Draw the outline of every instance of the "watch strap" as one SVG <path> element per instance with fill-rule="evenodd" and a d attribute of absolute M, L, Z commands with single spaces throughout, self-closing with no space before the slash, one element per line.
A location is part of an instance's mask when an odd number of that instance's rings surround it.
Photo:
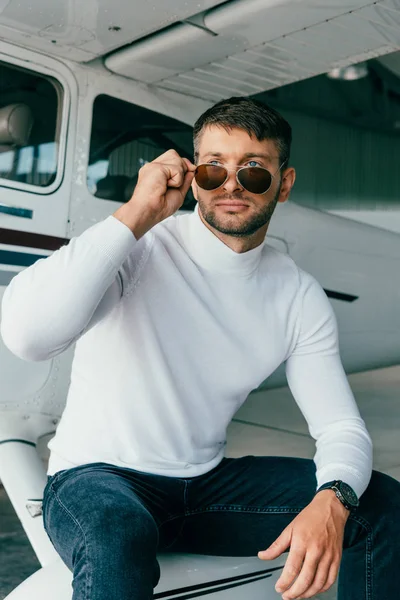
<path fill-rule="evenodd" d="M 359 504 L 350 504 L 346 499 L 342 492 L 341 487 L 342 481 L 338 480 L 333 480 L 335 481 L 327 482 L 318 488 L 316 494 L 323 490 L 330 489 L 334 492 L 336 496 L 347 510 L 351 511 L 355 509 Z M 347 483 L 344 485 L 348 486 L 356 498 L 358 498 L 352 489 Z"/>

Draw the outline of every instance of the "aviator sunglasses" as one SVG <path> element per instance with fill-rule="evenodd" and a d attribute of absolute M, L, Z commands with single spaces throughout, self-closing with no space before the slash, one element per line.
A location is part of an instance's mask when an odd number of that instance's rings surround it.
<path fill-rule="evenodd" d="M 253 194 L 264 194 L 270 189 L 274 177 L 286 162 L 285 159 L 273 175 L 265 167 L 250 167 L 237 165 L 229 169 L 221 165 L 215 165 L 208 163 L 198 165 L 195 172 L 195 179 L 198 186 L 202 189 L 209 191 L 215 190 L 224 185 L 228 178 L 230 171 L 236 171 L 236 178 L 241 187 Z"/>

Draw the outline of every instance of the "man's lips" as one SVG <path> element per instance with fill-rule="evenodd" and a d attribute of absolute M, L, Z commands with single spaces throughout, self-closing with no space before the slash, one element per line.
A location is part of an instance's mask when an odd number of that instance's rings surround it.
<path fill-rule="evenodd" d="M 248 204 L 247 204 L 243 202 L 234 200 L 229 200 L 231 201 L 221 201 L 216 203 L 216 206 L 236 207 L 238 208 L 243 207 L 248 207 Z"/>

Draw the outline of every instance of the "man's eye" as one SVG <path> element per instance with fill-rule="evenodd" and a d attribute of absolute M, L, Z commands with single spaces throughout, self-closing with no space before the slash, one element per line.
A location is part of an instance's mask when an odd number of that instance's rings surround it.
<path fill-rule="evenodd" d="M 221 163 L 217 160 L 213 160 L 208 162 L 210 163 L 208 164 L 213 164 L 220 165 Z"/>
<path fill-rule="evenodd" d="M 258 161 L 248 161 L 247 166 L 251 167 L 255 167 L 260 166 L 260 163 L 256 162 Z"/>

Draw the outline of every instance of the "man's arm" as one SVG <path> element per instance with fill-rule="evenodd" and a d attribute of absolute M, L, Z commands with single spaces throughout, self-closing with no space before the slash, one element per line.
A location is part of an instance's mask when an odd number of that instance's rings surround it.
<path fill-rule="evenodd" d="M 310 433 L 316 441 L 316 453 L 314 458 L 317 469 L 317 487 L 334 479 L 342 480 L 349 484 L 360 498 L 368 485 L 372 470 L 372 444 L 364 422 L 361 417 L 340 359 L 336 318 L 328 298 L 320 285 L 308 274 L 302 272 L 301 301 L 298 318 L 298 336 L 294 349 L 286 363 L 286 373 L 289 386 L 296 401 L 308 424 Z"/>
<path fill-rule="evenodd" d="M 3 298 L 1 332 L 4 342 L 12 352 L 23 359 L 35 361 L 46 360 L 64 351 L 95 324 L 109 313 L 121 296 L 121 290 L 118 272 L 130 253 L 138 247 L 137 241 L 154 226 L 174 213 L 182 205 L 192 181 L 196 167 L 187 159 L 181 158 L 174 150 L 170 150 L 142 168 L 139 172 L 138 182 L 131 200 L 104 221 L 92 227 L 48 258 L 39 261 L 15 277 L 7 289 Z M 129 271 L 129 276 L 135 276 L 135 259 Z"/>
<path fill-rule="evenodd" d="M 61 248 L 48 257 L 40 260 L 14 277 L 4 294 L 2 304 L 1 334 L 6 345 L 14 354 L 23 359 L 34 361 L 46 360 L 64 351 L 78 339 L 81 335 L 109 313 L 121 297 L 121 284 L 118 272 L 124 261 L 135 246 L 136 240 L 129 229 L 112 216 L 83 232 L 81 236 L 71 239 L 68 245 Z"/>
<path fill-rule="evenodd" d="M 321 286 L 308 274 L 301 272 L 302 282 L 300 290 L 297 336 L 295 346 L 286 364 L 287 379 L 294 397 L 307 421 L 311 435 L 316 439 L 317 452 L 314 459 L 317 467 L 317 487 L 332 480 L 343 480 L 352 487 L 359 497 L 365 490 L 370 480 L 372 468 L 372 443 L 356 404 L 341 363 L 338 346 L 337 324 L 332 308 Z M 297 516 L 268 549 L 259 553 L 261 559 L 272 560 L 291 548 L 283 571 L 276 585 L 284 600 L 293 600 L 297 598 L 309 598 L 330 588 L 336 579 L 341 559 L 344 529 L 349 513 L 330 489 L 317 494 L 309 505 Z"/>

